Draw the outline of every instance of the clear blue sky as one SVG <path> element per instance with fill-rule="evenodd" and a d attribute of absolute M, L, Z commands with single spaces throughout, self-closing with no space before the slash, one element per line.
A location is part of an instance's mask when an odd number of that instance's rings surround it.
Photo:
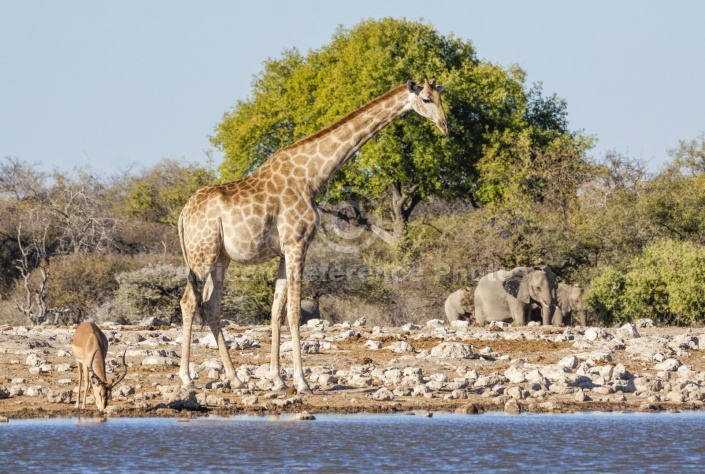
<path fill-rule="evenodd" d="M 130 1 L 110 2 L 80 1 L 0 1 L 0 157 L 9 156 L 65 171 L 87 164 L 104 176 L 157 162 L 162 157 L 183 158 L 189 162 L 206 163 L 205 149 L 210 148 L 208 136 L 225 111 L 250 94 L 252 77 L 260 71 L 264 60 L 280 56 L 283 50 L 295 47 L 304 53 L 328 43 L 339 24 L 350 28 L 364 19 L 392 16 L 429 22 L 442 34 L 473 41 L 479 57 L 502 65 L 518 64 L 528 72 L 528 83 L 543 81 L 545 90 L 567 100 L 570 126 L 598 136 L 594 157 L 612 149 L 649 161 L 654 171 L 668 158 L 666 150 L 705 131 L 705 27 L 705 2 L 605 1 L 505 1 L 479 2 L 464 0 L 425 1 L 407 0 L 305 1 Z M 222 157 L 215 153 L 216 165 Z"/>

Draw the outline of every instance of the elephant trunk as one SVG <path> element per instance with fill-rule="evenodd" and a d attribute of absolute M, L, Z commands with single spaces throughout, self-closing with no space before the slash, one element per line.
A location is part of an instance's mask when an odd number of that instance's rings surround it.
<path fill-rule="evenodd" d="M 548 287 L 541 295 L 540 301 L 542 306 L 541 307 L 542 320 L 543 325 L 550 325 L 552 321 L 555 308 L 556 304 L 552 294 Z"/>

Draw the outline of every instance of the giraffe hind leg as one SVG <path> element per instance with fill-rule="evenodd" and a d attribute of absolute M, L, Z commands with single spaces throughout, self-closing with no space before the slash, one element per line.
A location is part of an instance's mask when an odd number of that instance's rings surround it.
<path fill-rule="evenodd" d="M 225 371 L 226 377 L 233 389 L 241 388 L 245 386 L 238 377 L 235 371 L 226 342 L 223 330 L 220 326 L 220 310 L 225 272 L 227 268 L 229 261 L 225 259 L 221 259 L 209 273 L 206 279 L 203 291 L 203 317 L 205 322 L 210 328 L 217 345 Z"/>
<path fill-rule="evenodd" d="M 280 260 L 272 307 L 271 323 L 272 327 L 271 359 L 270 364 L 270 378 L 274 385 L 273 391 L 283 391 L 287 388 L 282 376 L 280 366 L 280 337 L 281 325 L 283 324 L 286 310 L 287 287 L 286 270 L 284 258 Z"/>
<path fill-rule="evenodd" d="M 193 388 L 193 381 L 190 375 L 189 365 L 190 361 L 190 350 L 192 330 L 192 325 L 195 314 L 197 310 L 197 301 L 195 293 L 195 286 L 190 280 L 180 301 L 183 322 L 182 345 L 182 353 L 180 365 L 179 376 L 182 382 L 182 387 L 187 388 Z M 189 278 L 195 278 L 195 275 L 189 275 Z"/>

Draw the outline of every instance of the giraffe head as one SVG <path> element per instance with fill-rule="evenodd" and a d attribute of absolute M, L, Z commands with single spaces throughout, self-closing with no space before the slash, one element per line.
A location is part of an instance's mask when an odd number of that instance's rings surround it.
<path fill-rule="evenodd" d="M 411 94 L 411 105 L 412 109 L 422 116 L 434 122 L 442 135 L 447 136 L 449 132 L 445 114 L 442 104 L 440 94 L 445 89 L 440 85 L 436 85 L 436 81 L 435 76 L 429 81 L 425 75 L 420 83 L 412 81 L 407 82 L 408 89 Z"/>

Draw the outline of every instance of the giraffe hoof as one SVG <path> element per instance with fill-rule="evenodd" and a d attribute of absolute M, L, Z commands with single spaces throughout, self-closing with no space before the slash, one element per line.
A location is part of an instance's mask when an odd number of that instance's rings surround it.
<path fill-rule="evenodd" d="M 196 389 L 196 387 L 192 380 L 189 383 L 185 384 L 182 383 L 180 390 L 183 391 L 195 391 Z"/>
<path fill-rule="evenodd" d="M 280 384 L 275 384 L 271 389 L 272 392 L 286 392 L 287 388 L 286 384 L 282 383 Z"/>
<path fill-rule="evenodd" d="M 313 393 L 309 386 L 305 385 L 307 386 L 297 388 L 298 394 L 312 395 Z"/>

